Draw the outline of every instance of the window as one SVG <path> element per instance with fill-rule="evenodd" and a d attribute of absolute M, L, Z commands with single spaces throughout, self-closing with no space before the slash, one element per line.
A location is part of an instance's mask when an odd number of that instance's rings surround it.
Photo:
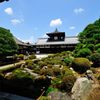
<path fill-rule="evenodd" d="M 64 37 L 61 37 L 61 41 L 63 38 Z"/>
<path fill-rule="evenodd" d="M 55 35 L 54 40 L 58 40 L 58 37 L 56 36 Z"/>

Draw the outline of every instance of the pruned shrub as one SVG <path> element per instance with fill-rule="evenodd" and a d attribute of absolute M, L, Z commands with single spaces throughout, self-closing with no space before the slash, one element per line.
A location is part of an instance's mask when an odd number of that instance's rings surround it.
<path fill-rule="evenodd" d="M 46 77 L 46 75 L 53 76 L 53 70 L 50 68 L 46 68 L 48 69 L 41 69 L 40 72 L 41 75 L 45 75 Z"/>
<path fill-rule="evenodd" d="M 47 65 L 47 63 L 43 61 L 39 61 L 38 64 L 40 67 L 41 68 Z"/>
<path fill-rule="evenodd" d="M 33 61 L 31 60 L 25 60 L 25 64 L 28 65 L 29 63 L 33 63 Z"/>
<path fill-rule="evenodd" d="M 60 88 L 61 91 L 64 91 L 70 93 L 75 81 L 76 81 L 76 77 L 72 75 L 67 75 L 69 76 L 64 76 L 61 83 Z"/>
<path fill-rule="evenodd" d="M 33 66 L 34 64 L 32 60 L 26 60 L 25 63 L 26 67 L 32 69 L 33 69 Z"/>
<path fill-rule="evenodd" d="M 30 78 L 34 77 L 29 74 L 25 72 L 21 69 L 16 69 L 18 70 L 14 70 L 12 73 L 14 78 L 22 79 L 23 78 Z"/>
<path fill-rule="evenodd" d="M 81 74 L 85 72 L 86 72 L 86 70 L 90 69 L 91 65 L 89 60 L 86 58 L 76 58 L 72 61 L 71 66 L 76 72 L 77 72 Z"/>
<path fill-rule="evenodd" d="M 65 58 L 64 61 L 65 62 L 67 66 L 71 64 L 72 60 L 71 58 Z"/>
<path fill-rule="evenodd" d="M 61 75 L 61 72 L 60 68 L 56 67 L 54 68 L 53 69 L 53 74 L 54 76 L 58 76 Z"/>
<path fill-rule="evenodd" d="M 23 60 L 24 59 L 24 55 L 22 54 L 18 54 L 20 55 L 17 55 L 19 60 Z"/>
<path fill-rule="evenodd" d="M 73 74 L 72 70 L 71 70 L 67 67 L 65 66 L 62 70 L 62 76 L 74 75 Z"/>
<path fill-rule="evenodd" d="M 91 55 L 90 54 L 89 59 L 93 62 L 92 67 L 100 67 L 100 53 L 95 53 Z"/>
<path fill-rule="evenodd" d="M 36 59 L 36 58 L 35 54 L 33 54 L 29 56 L 29 59 Z"/>

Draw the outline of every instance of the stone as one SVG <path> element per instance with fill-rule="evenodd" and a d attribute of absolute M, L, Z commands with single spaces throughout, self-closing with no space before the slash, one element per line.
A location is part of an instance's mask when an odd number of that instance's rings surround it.
<path fill-rule="evenodd" d="M 89 80 L 85 77 L 81 77 L 77 79 L 73 87 L 71 93 L 72 91 L 72 97 L 71 95 L 72 99 L 73 100 L 87 100 L 87 98 L 92 88 L 92 84 L 90 80 Z"/>
<path fill-rule="evenodd" d="M 72 100 L 70 96 L 66 93 L 58 92 L 51 92 L 47 95 L 50 97 L 50 100 Z"/>

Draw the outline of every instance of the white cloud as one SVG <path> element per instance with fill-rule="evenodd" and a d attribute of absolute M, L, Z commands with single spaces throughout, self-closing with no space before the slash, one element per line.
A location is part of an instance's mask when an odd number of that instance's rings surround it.
<path fill-rule="evenodd" d="M 73 26 L 70 26 L 69 29 L 71 30 L 73 30 L 77 27 Z"/>
<path fill-rule="evenodd" d="M 52 20 L 51 19 L 50 26 L 51 27 L 58 26 L 62 25 L 62 22 L 60 18 Z"/>
<path fill-rule="evenodd" d="M 76 8 L 75 10 L 74 8 L 74 13 L 78 14 L 83 12 L 86 11 L 82 8 Z"/>
<path fill-rule="evenodd" d="M 9 15 L 13 15 L 13 9 L 10 7 L 7 8 L 3 11 Z"/>
<path fill-rule="evenodd" d="M 13 25 L 16 25 L 21 23 L 25 20 L 21 19 L 12 19 L 11 22 Z"/>

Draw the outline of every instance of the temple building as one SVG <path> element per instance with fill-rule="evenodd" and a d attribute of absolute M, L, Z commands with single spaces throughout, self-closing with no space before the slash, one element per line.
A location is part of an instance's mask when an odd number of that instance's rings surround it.
<path fill-rule="evenodd" d="M 14 39 L 16 43 L 18 46 L 18 53 L 21 54 L 26 54 L 27 51 L 29 53 L 34 52 L 33 49 L 33 45 L 32 44 L 23 42 L 15 37 L 14 38 Z"/>
<path fill-rule="evenodd" d="M 37 42 L 35 43 L 36 49 L 36 53 L 54 53 L 70 50 L 70 51 L 74 50 L 75 46 L 79 43 L 78 38 L 79 37 L 73 36 L 67 37 L 65 36 L 65 32 L 60 32 L 56 29 L 55 31 L 50 33 L 46 33 L 46 36 L 47 34 L 48 38 L 39 38 Z"/>

